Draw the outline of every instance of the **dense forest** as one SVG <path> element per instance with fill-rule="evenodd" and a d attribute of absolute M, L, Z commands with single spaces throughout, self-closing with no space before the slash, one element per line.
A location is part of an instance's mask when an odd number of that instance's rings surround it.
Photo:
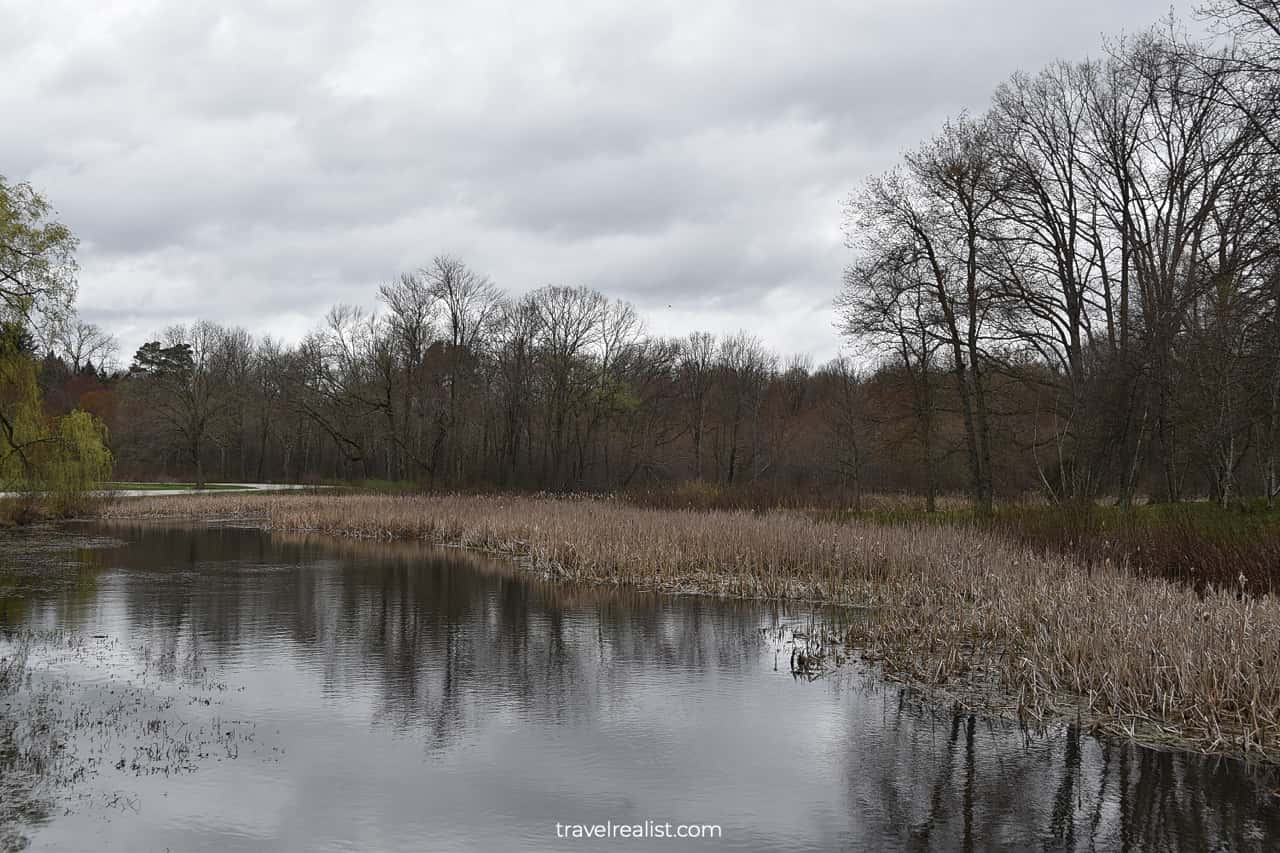
<path fill-rule="evenodd" d="M 1191 39 L 1172 20 L 1109 45 L 1105 58 L 1014 75 L 996 91 L 985 114 L 955 116 L 887 173 L 868 179 L 847 198 L 845 226 L 851 257 L 842 288 L 834 281 L 835 319 L 848 341 L 846 355 L 823 366 L 768 351 L 749 331 L 727 336 L 650 334 L 635 307 L 586 287 L 550 286 L 513 296 L 459 258 L 444 255 L 377 288 L 378 311 L 338 304 L 296 345 L 205 322 L 166 329 L 122 363 L 109 333 L 71 317 L 34 337 L 45 404 L 51 415 L 82 408 L 106 422 L 119 477 L 305 481 L 381 479 L 441 488 L 480 487 L 595 491 L 690 482 L 857 500 L 864 491 L 967 492 L 980 505 L 1037 492 L 1057 501 L 1211 498 L 1224 505 L 1280 492 L 1280 5 L 1232 0 L 1206 10 L 1211 36 Z"/>
<path fill-rule="evenodd" d="M 695 480 L 730 486 L 842 489 L 851 500 L 864 488 L 924 491 L 927 476 L 917 463 L 917 440 L 906 378 L 895 364 L 862 372 L 847 358 L 816 368 L 798 358 L 785 363 L 746 332 L 720 338 L 701 332 L 677 340 L 647 335 L 634 307 L 586 288 L 546 287 L 513 299 L 456 259 L 440 256 L 429 267 L 380 288 L 384 310 L 373 315 L 350 305 L 334 306 L 319 328 L 294 347 L 207 322 L 172 328 L 137 351 L 127 371 L 103 371 L 95 360 L 57 351 L 45 358 L 41 374 L 48 406 L 89 409 L 108 423 L 119 477 L 315 481 L 380 479 L 444 488 L 481 486 L 558 490 L 605 490 Z M 953 489 L 966 487 L 960 458 L 939 450 L 936 486 Z M 1012 489 L 1036 488 L 1021 453 L 1001 476 Z M 962 438 L 952 417 L 939 428 L 939 445 Z"/>

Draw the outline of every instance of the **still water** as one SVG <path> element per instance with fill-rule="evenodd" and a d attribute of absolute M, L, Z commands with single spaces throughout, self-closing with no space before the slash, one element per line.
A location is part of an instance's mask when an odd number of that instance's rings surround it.
<path fill-rule="evenodd" d="M 932 706 L 852 666 L 812 682 L 789 674 L 785 629 L 811 622 L 813 612 L 697 597 L 665 597 L 554 585 L 516 574 L 507 565 L 451 550 L 342 542 L 241 528 L 99 525 L 66 528 L 60 553 L 13 535 L 0 540 L 0 565 L 43 566 L 33 579 L 0 587 L 0 627 L 11 646 L 20 628 L 45 632 L 30 654 L 31 684 L 0 699 L 0 833 L 0 847 L 36 850 L 224 851 L 629 850 L 1131 849 L 1135 850 L 1280 849 L 1280 780 L 1270 770 L 1093 739 L 1068 728 L 1030 735 L 1015 725 Z M 557 825 L 610 823 L 719 825 L 718 839 L 623 839 L 601 842 L 558 837 Z M 35 730 L 14 724 L 46 713 L 59 745 L 44 763 L 14 760 Z"/>

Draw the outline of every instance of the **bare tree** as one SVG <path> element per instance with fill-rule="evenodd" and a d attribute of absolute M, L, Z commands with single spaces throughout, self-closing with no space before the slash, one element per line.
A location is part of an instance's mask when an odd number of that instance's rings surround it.
<path fill-rule="evenodd" d="M 1233 41 L 1229 51 L 1210 51 L 1208 56 L 1193 45 L 1185 53 L 1208 75 L 1220 77 L 1224 85 L 1220 91 L 1222 99 L 1231 105 L 1274 152 L 1280 152 L 1280 68 L 1280 0 L 1211 0 L 1201 10 L 1201 15 L 1218 23 L 1220 30 Z"/>
<path fill-rule="evenodd" d="M 499 448 L 500 458 L 499 467 L 501 480 L 507 484 L 516 478 L 522 455 L 531 456 L 533 449 L 532 423 L 537 361 L 536 346 L 541 323 L 535 297 L 527 297 L 504 303 L 494 349 L 496 371 L 494 387 L 501 419 Z"/>
<path fill-rule="evenodd" d="M 454 440 L 451 476 L 457 479 L 463 447 L 457 436 L 460 426 L 459 415 L 472 389 L 472 383 L 477 374 L 476 361 L 484 352 L 501 319 L 502 295 L 489 279 L 473 271 L 458 259 L 450 256 L 438 256 L 423 273 L 430 293 L 439 303 L 445 350 L 443 383 L 447 391 L 447 408 L 437 423 L 430 453 L 432 477 L 443 468 L 447 441 Z"/>
<path fill-rule="evenodd" d="M 843 491 L 847 484 L 852 486 L 854 512 L 862 512 L 862 479 L 866 461 L 864 436 L 868 425 L 865 408 L 864 383 L 849 358 L 841 355 L 828 364 L 823 371 L 828 381 L 828 394 L 824 398 L 824 419 L 833 453 L 833 461 Z"/>
<path fill-rule="evenodd" d="M 586 475 L 589 464 L 590 448 L 599 446 L 603 453 L 604 477 L 608 477 L 609 461 L 609 443 L 596 441 L 600 434 L 609 430 L 615 418 L 626 415 L 632 408 L 635 399 L 627 391 L 625 379 L 629 363 L 639 352 L 638 346 L 644 332 L 643 323 L 632 304 L 623 300 L 614 300 L 603 305 L 598 315 L 599 326 L 594 355 L 596 373 L 595 388 L 590 398 L 585 422 L 578 435 L 577 470 L 576 478 L 580 480 Z"/>
<path fill-rule="evenodd" d="M 776 368 L 776 357 L 765 349 L 760 340 L 744 331 L 722 339 L 717 356 L 717 369 L 721 409 L 721 433 L 719 441 L 723 458 L 722 481 L 730 485 L 739 480 L 743 471 L 750 472 L 755 464 L 759 445 L 760 414 L 768 384 Z"/>
<path fill-rule="evenodd" d="M 916 279 L 927 282 L 933 307 L 931 333 L 948 352 L 964 423 L 973 497 L 980 510 L 989 511 L 994 497 L 991 469 L 991 417 L 988 396 L 990 322 L 999 296 L 990 270 L 998 258 L 993 239 L 1003 178 L 988 123 L 963 117 L 947 123 L 941 133 L 906 157 L 906 169 L 869 180 L 863 192 L 851 200 L 848 218 L 860 242 L 894 246 L 903 263 L 917 266 Z"/>
<path fill-rule="evenodd" d="M 544 446 L 543 479 L 562 488 L 570 484 L 567 454 L 569 430 L 587 402 L 595 372 L 589 360 L 592 350 L 600 341 L 601 323 L 609 304 L 599 292 L 583 287 L 547 286 L 534 293 L 532 305 L 538 319 L 538 349 L 540 365 L 545 375 L 545 426 L 547 438 Z"/>
<path fill-rule="evenodd" d="M 1159 465 L 1163 476 L 1161 496 L 1171 501 L 1180 499 L 1182 477 L 1179 416 L 1175 406 L 1177 376 L 1175 350 L 1189 314 L 1206 287 L 1203 246 L 1227 192 L 1249 163 L 1257 136 L 1247 123 L 1239 121 L 1222 97 L 1226 81 L 1219 75 L 1206 75 L 1187 62 L 1185 52 L 1170 49 L 1167 41 L 1151 32 L 1133 44 L 1127 55 L 1147 93 L 1134 165 L 1122 178 L 1128 186 L 1130 239 L 1136 293 L 1143 323 L 1145 364 L 1155 398 L 1152 405 Z"/>
<path fill-rule="evenodd" d="M 1089 138 L 1090 92 L 1088 67 L 1056 62 L 1036 76 L 1018 74 L 997 90 L 992 120 L 1005 174 L 998 207 L 998 254 L 992 274 L 999 280 L 1001 337 L 1034 353 L 1030 371 L 1021 379 L 1034 383 L 1045 379 L 1054 443 L 1058 457 L 1056 482 L 1041 477 L 1051 495 L 1061 499 L 1092 500 L 1110 474 L 1113 443 L 1101 428 L 1102 412 L 1094 411 L 1096 369 L 1107 369 L 1118 345 L 1109 250 L 1112 241 L 1093 190 Z M 1032 448 L 1038 459 L 1039 444 L 1033 437 Z M 1104 358 L 1089 358 L 1090 353 L 1102 353 Z"/>
<path fill-rule="evenodd" d="M 941 345 L 936 329 L 940 323 L 927 268 L 916 254 L 905 247 L 883 247 L 877 253 L 865 252 L 859 262 L 846 269 L 844 289 L 836 300 L 842 333 L 852 342 L 901 365 L 912 399 L 911 414 L 920 447 L 920 457 L 924 475 L 927 512 L 935 512 L 938 487 L 936 437 L 937 407 L 934 386 L 936 355 Z M 864 420 L 872 419 L 864 412 Z"/>
<path fill-rule="evenodd" d="M 136 352 L 131 371 L 140 385 L 147 411 L 178 439 L 194 469 L 196 488 L 203 488 L 205 484 L 204 450 L 220 419 L 226 415 L 227 374 L 224 347 L 225 329 L 202 320 L 190 326 L 175 325 L 166 329 L 160 341 L 148 342 Z"/>
<path fill-rule="evenodd" d="M 427 457 L 428 431 L 440 428 L 445 416 L 439 387 L 427 367 L 427 355 L 436 338 L 441 305 L 423 273 L 402 274 L 397 280 L 380 288 L 379 295 L 387 310 L 385 342 L 378 349 L 382 390 L 380 403 L 385 417 L 391 446 L 387 450 L 388 478 L 404 476 L 407 464 L 416 469 L 431 471 L 435 462 Z"/>
<path fill-rule="evenodd" d="M 114 359 L 118 351 L 118 343 L 115 337 L 97 325 L 79 320 L 73 320 L 57 331 L 54 339 L 58 354 L 67 361 L 73 374 L 95 363 L 99 369 L 107 367 Z"/>
<path fill-rule="evenodd" d="M 698 481 L 704 477 L 704 466 L 703 455 L 709 403 L 715 375 L 715 362 L 717 343 L 714 336 L 705 332 L 694 332 L 681 342 L 678 368 L 686 403 L 688 426 L 692 440 L 693 464 L 693 478 Z"/>

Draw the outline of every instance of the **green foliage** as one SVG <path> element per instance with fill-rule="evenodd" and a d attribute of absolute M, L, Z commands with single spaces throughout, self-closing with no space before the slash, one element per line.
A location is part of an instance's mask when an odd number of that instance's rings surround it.
<path fill-rule="evenodd" d="M 37 314 L 45 322 L 58 324 L 69 315 L 76 288 L 76 264 L 73 256 L 78 241 L 67 227 L 50 219 L 53 212 L 48 202 L 27 183 L 7 183 L 0 175 L 0 311 L 5 321 L 24 324 Z"/>
<path fill-rule="evenodd" d="M 638 411 L 643 402 L 631 388 L 621 383 L 615 383 L 603 392 L 605 407 L 613 413 L 621 415 L 632 414 Z"/>
<path fill-rule="evenodd" d="M 169 482 L 165 483 L 116 481 L 103 483 L 104 488 L 114 491 L 133 491 L 162 492 L 191 490 L 195 485 L 190 482 Z M 207 491 L 244 491 L 249 490 L 247 486 L 240 484 L 205 483 L 203 489 Z"/>
<path fill-rule="evenodd" d="M 49 510 L 58 515 L 67 515 L 82 509 L 92 491 L 99 488 L 111 476 L 112 456 L 106 445 L 106 429 L 102 422 L 88 412 L 77 410 L 61 418 L 47 418 L 44 414 L 33 361 L 14 346 L 0 346 L 0 488 L 22 494 L 20 515 L 30 515 L 37 500 L 44 499 Z"/>
<path fill-rule="evenodd" d="M 165 348 L 159 341 L 149 341 L 139 348 L 135 354 L 131 371 L 137 373 L 146 373 L 156 375 L 186 376 L 194 369 L 194 360 L 192 348 L 188 343 L 180 343 Z"/>
<path fill-rule="evenodd" d="M 18 350 L 12 335 L 8 335 L 0 344 L 0 484 L 7 490 L 29 491 L 33 488 L 38 477 L 36 463 L 39 450 L 51 441 L 43 416 L 34 362 Z"/>
<path fill-rule="evenodd" d="M 42 323 L 46 332 L 61 325 L 69 315 L 75 292 L 75 251 L 77 240 L 67 227 L 51 219 L 53 211 L 48 202 L 27 183 L 10 184 L 0 177 L 0 489 L 21 493 L 17 515 L 30 516 L 39 494 L 56 513 L 69 513 L 80 507 L 89 493 L 111 475 L 112 457 L 106 446 L 105 426 L 88 412 L 76 411 L 62 418 L 45 417 L 29 324 Z"/>
<path fill-rule="evenodd" d="M 106 429 L 101 421 L 83 410 L 76 410 L 57 421 L 54 446 L 58 449 L 47 457 L 42 474 L 43 484 L 51 499 L 62 505 L 58 509 L 65 511 L 74 509 L 73 504 L 82 500 L 86 494 L 100 487 L 110 477 L 112 470 L 112 456 L 106 445 Z"/>

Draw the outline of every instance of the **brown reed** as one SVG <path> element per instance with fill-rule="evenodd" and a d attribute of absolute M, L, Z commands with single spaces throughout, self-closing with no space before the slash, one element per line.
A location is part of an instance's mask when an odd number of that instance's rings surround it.
<path fill-rule="evenodd" d="M 384 540 L 411 539 L 501 553 L 544 575 L 567 581 L 620 585 L 671 592 L 796 600 L 871 607 L 871 618 L 854 621 L 847 640 L 892 675 L 925 684 L 990 689 L 993 706 L 1004 702 L 1023 717 L 1042 719 L 1066 707 L 1099 727 L 1216 752 L 1280 761 L 1280 599 L 1229 588 L 1195 589 L 1159 578 L 1135 576 L 1108 565 L 1086 567 L 1069 557 L 1033 550 L 991 530 L 965 526 L 823 522 L 797 514 L 647 510 L 612 501 L 461 495 L 414 496 L 225 494 L 144 498 L 119 502 L 104 512 L 115 517 L 257 519 L 270 528 Z"/>

